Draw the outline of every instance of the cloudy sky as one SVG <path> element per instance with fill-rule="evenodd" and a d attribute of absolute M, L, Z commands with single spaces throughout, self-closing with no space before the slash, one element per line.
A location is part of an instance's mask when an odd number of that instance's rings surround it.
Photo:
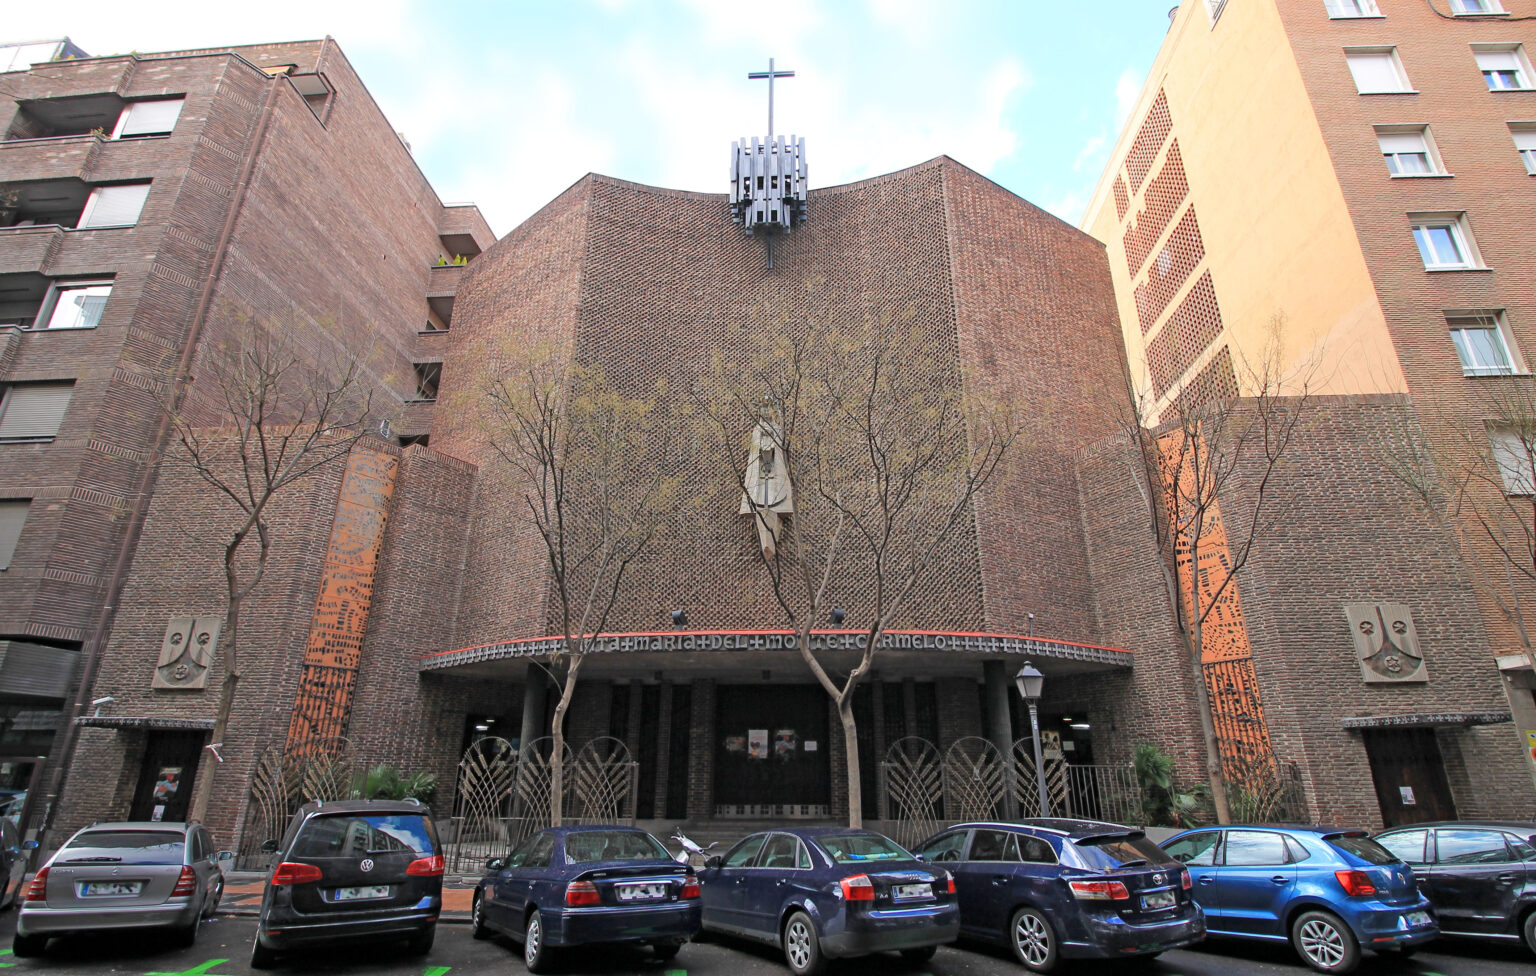
<path fill-rule="evenodd" d="M 775 83 L 775 128 L 806 137 L 812 187 L 841 184 L 947 154 L 1072 223 L 1077 222 L 1164 35 L 1174 0 L 1100 0 L 1092 4 L 1012 0 L 569 0 L 304 2 L 268 0 L 256 4 L 160 2 L 154 6 L 95 0 L 13 4 L 0 22 L 0 43 L 68 36 L 93 56 L 334 36 L 445 200 L 478 202 L 497 234 L 504 234 L 589 170 L 662 187 L 725 192 L 731 140 L 766 133 L 766 83 L 744 77 L 773 59 L 797 76 Z"/>

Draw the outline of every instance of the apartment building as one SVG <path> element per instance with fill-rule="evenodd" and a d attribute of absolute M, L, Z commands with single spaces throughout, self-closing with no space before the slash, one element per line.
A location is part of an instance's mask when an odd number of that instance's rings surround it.
<path fill-rule="evenodd" d="M 1521 0 L 1188 0 L 1172 11 L 1168 34 L 1084 218 L 1083 227 L 1108 245 L 1130 368 L 1155 423 L 1212 399 L 1257 393 L 1267 374 L 1328 418 L 1353 413 L 1352 425 L 1333 430 L 1350 448 L 1328 466 L 1300 451 L 1297 514 L 1244 584 L 1245 599 L 1293 588 L 1281 612 L 1247 620 L 1258 682 L 1273 721 L 1291 726 L 1281 737 L 1309 769 L 1337 768 L 1374 783 L 1381 815 L 1389 821 L 1468 811 L 1476 792 L 1453 771 L 1462 762 L 1535 774 L 1536 719 L 1529 635 L 1532 577 L 1531 381 L 1526 352 L 1536 340 L 1536 80 L 1529 57 L 1536 38 L 1536 4 Z M 1344 676 L 1336 694 L 1318 693 L 1306 679 L 1392 640 L 1405 647 L 1416 635 L 1423 663 L 1381 679 Z M 1431 551 L 1396 536 L 1408 524 L 1442 527 L 1451 550 Z M 1438 670 L 1449 659 L 1470 666 L 1457 681 Z M 1476 613 L 1457 608 L 1469 591 Z"/>
<path fill-rule="evenodd" d="M 161 618 L 152 641 L 111 642 L 168 437 L 167 407 L 207 352 L 248 319 L 286 330 L 301 343 L 367 350 L 375 395 L 397 404 L 382 446 L 419 442 L 427 433 L 457 283 L 465 264 L 495 239 L 474 205 L 443 205 L 333 39 L 283 44 L 91 57 L 66 39 L 0 46 L 0 523 L 0 788 L 28 791 L 27 814 L 35 823 L 58 788 L 58 763 L 87 722 L 146 756 L 147 791 L 162 769 L 196 770 L 209 723 L 122 710 L 127 688 L 86 695 L 109 652 L 128 662 L 147 691 L 162 638 L 175 622 Z M 153 574 L 165 588 L 204 557 L 186 547 L 173 555 L 157 554 Z M 218 594 L 205 591 L 192 612 L 218 613 Z M 181 536 L 194 538 L 202 527 L 188 515 Z"/>

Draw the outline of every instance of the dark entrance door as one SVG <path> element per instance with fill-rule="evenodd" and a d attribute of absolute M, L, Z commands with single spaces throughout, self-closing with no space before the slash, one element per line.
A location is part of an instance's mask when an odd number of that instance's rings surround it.
<path fill-rule="evenodd" d="M 830 807 L 829 716 L 828 698 L 820 686 L 808 685 L 721 686 L 717 691 L 716 742 L 714 801 L 717 816 L 772 817 L 826 817 Z"/>
<path fill-rule="evenodd" d="M 193 790 L 193 781 L 206 733 L 199 732 L 150 732 L 129 819 L 137 821 L 185 821 Z"/>
<path fill-rule="evenodd" d="M 1419 822 L 1457 819 L 1434 729 L 1429 728 L 1364 730 L 1363 737 L 1384 822 L 1389 827 Z"/>

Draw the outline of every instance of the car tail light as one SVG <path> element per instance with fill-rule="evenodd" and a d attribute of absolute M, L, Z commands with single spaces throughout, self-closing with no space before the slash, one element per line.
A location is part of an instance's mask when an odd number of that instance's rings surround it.
<path fill-rule="evenodd" d="M 197 885 L 196 874 L 190 866 L 183 866 L 175 886 L 171 893 L 171 897 L 188 897 L 195 893 Z"/>
<path fill-rule="evenodd" d="M 39 870 L 30 883 L 24 899 L 29 902 L 36 901 L 42 901 L 46 899 L 46 887 L 50 868 L 46 866 Z"/>
<path fill-rule="evenodd" d="M 320 881 L 322 877 L 322 871 L 316 866 L 302 863 L 282 862 L 275 870 L 271 879 L 271 883 L 276 886 L 289 885 Z"/>
<path fill-rule="evenodd" d="M 873 883 L 867 875 L 858 875 L 840 880 L 840 887 L 844 898 L 849 901 L 875 901 L 875 895 Z"/>
<path fill-rule="evenodd" d="M 443 874 L 445 869 L 445 860 L 442 854 L 435 854 L 429 857 L 414 860 L 407 866 L 406 874 L 413 876 L 438 876 Z"/>
<path fill-rule="evenodd" d="M 1069 886 L 1076 898 L 1083 900 L 1124 900 L 1129 899 L 1129 891 L 1123 882 L 1117 881 L 1070 881 Z"/>
<path fill-rule="evenodd" d="M 700 897 L 700 887 L 696 878 L 689 877 L 683 882 L 678 895 L 679 899 L 696 899 Z"/>
<path fill-rule="evenodd" d="M 1377 894 L 1377 889 L 1368 873 L 1360 870 L 1341 870 L 1335 872 L 1336 879 L 1350 897 L 1373 895 Z"/>
<path fill-rule="evenodd" d="M 601 905 L 601 898 L 595 883 L 588 881 L 575 881 L 568 884 L 566 892 L 566 905 L 574 907 Z"/>
<path fill-rule="evenodd" d="M 951 872 L 945 871 L 943 878 L 935 881 L 933 887 L 935 894 L 954 894 L 956 890 L 954 877 Z"/>
<path fill-rule="evenodd" d="M 1192 880 L 1191 873 L 1186 869 L 1181 869 L 1181 885 L 1182 889 L 1187 891 L 1192 888 Z"/>

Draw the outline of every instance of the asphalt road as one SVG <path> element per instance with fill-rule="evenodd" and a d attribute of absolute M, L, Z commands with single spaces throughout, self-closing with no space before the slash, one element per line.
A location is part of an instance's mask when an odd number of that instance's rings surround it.
<path fill-rule="evenodd" d="M 0 969 L 85 976 L 249 976 L 248 960 L 255 919 L 223 916 L 203 925 L 196 947 L 176 950 L 149 936 L 99 936 L 53 940 L 44 958 L 17 961 L 6 948 L 0 955 Z M 433 950 L 425 958 L 406 959 L 398 945 L 356 947 L 283 960 L 275 974 L 367 974 L 371 976 L 470 976 L 524 973 L 518 945 L 509 941 L 475 942 L 463 924 L 442 924 Z M 686 946 L 674 961 L 661 963 L 644 950 L 588 950 L 571 952 L 557 961 L 557 973 L 573 975 L 632 974 L 639 976 L 788 976 L 780 954 L 742 942 L 712 939 Z M 1247 974 L 1309 974 L 1285 947 L 1219 941 L 1199 950 L 1171 952 L 1133 971 L 1126 963 L 1067 963 L 1062 972 L 1087 976 L 1133 972 L 1158 976 L 1229 976 Z M 1367 954 L 1358 972 L 1364 976 L 1530 976 L 1536 961 L 1522 947 L 1442 942 L 1406 961 Z M 1024 971 L 1002 949 L 942 947 L 931 962 L 911 966 L 892 953 L 856 960 L 833 961 L 827 976 L 1020 976 Z M 9 947 L 14 928 L 14 911 L 0 917 L 0 945 Z"/>

